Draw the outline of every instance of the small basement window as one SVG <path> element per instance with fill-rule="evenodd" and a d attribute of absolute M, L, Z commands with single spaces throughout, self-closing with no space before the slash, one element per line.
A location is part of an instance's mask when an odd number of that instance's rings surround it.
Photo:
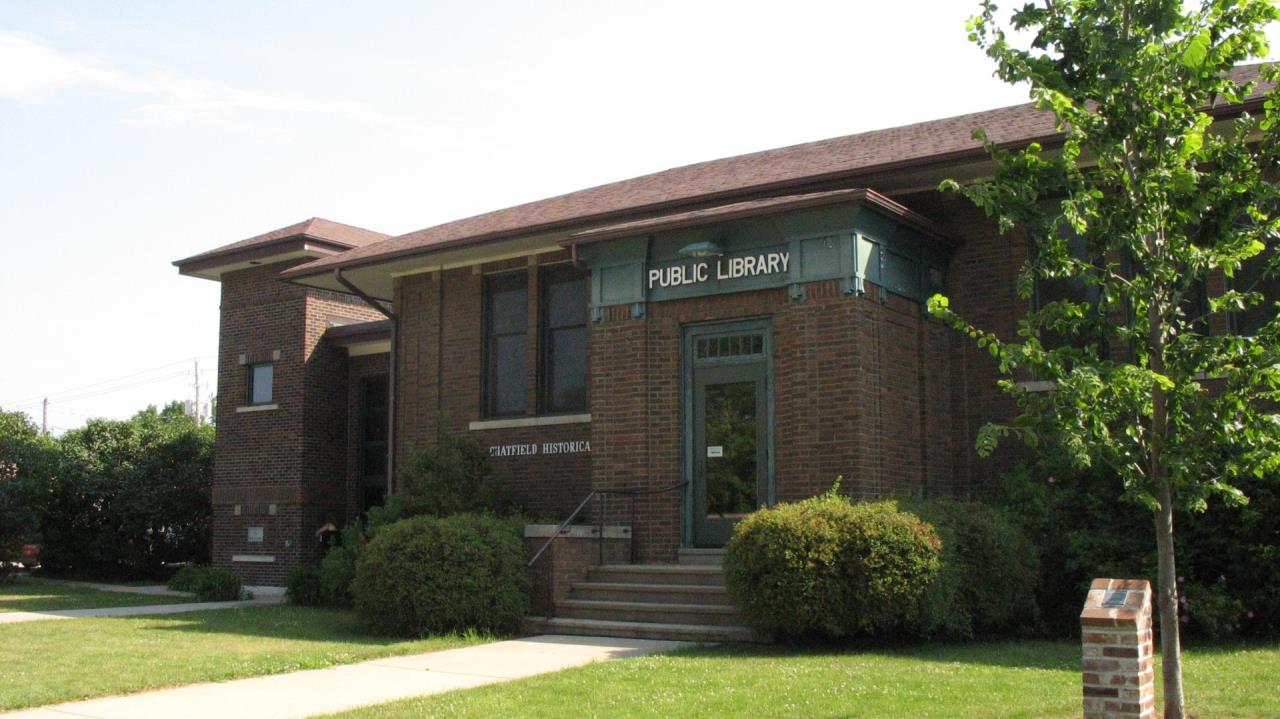
<path fill-rule="evenodd" d="M 263 405 L 273 403 L 273 373 L 274 367 L 273 363 L 262 363 L 249 366 L 247 396 L 249 405 Z"/>

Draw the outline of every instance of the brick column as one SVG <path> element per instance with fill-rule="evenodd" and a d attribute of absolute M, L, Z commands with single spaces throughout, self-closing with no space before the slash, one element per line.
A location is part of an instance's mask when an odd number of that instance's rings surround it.
<path fill-rule="evenodd" d="M 1146 580 L 1095 579 L 1090 588 L 1081 616 L 1083 663 L 1083 706 L 1085 719 L 1155 719 L 1151 586 Z"/>

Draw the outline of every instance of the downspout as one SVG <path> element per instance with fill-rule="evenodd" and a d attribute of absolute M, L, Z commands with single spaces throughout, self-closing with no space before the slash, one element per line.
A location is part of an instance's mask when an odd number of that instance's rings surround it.
<path fill-rule="evenodd" d="M 397 343 L 399 320 L 394 312 L 385 308 L 382 303 L 371 297 L 342 275 L 342 268 L 335 268 L 334 273 L 335 280 L 371 307 L 388 318 L 391 324 L 388 372 L 388 390 L 387 475 L 386 479 L 387 495 L 391 495 L 394 489 L 395 463 L 396 411 Z"/>

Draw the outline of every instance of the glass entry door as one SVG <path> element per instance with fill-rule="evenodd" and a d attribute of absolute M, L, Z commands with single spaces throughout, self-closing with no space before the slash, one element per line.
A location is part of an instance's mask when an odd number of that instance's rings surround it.
<path fill-rule="evenodd" d="M 687 437 L 691 478 L 690 541 L 694 547 L 720 547 L 729 541 L 735 522 L 769 502 L 770 480 L 769 453 L 770 435 L 769 396 L 769 367 L 766 354 L 767 328 L 758 326 L 747 331 L 727 332 L 695 327 L 689 340 L 691 375 Z"/>

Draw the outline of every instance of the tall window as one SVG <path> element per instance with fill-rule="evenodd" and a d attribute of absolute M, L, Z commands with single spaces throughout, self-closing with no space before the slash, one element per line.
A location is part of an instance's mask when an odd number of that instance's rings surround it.
<path fill-rule="evenodd" d="M 1053 302 L 1064 301 L 1095 306 L 1101 301 L 1100 287 L 1077 275 L 1065 278 L 1053 279 L 1037 277 L 1034 284 L 1033 306 L 1038 311 Z M 1109 353 L 1104 335 L 1088 333 L 1069 337 L 1055 330 L 1044 330 L 1041 336 L 1042 342 L 1050 349 L 1066 346 L 1082 347 L 1088 344 L 1097 344 L 1104 357 Z M 1075 233 L 1067 225 L 1060 230 L 1065 235 L 1071 257 L 1078 259 L 1091 260 L 1085 237 Z"/>
<path fill-rule="evenodd" d="M 260 363 L 250 365 L 248 373 L 247 395 L 248 405 L 263 405 L 273 403 L 273 363 Z"/>
<path fill-rule="evenodd" d="M 1252 306 L 1241 312 L 1233 313 L 1232 318 L 1234 330 L 1237 334 L 1248 336 L 1256 335 L 1258 330 L 1272 320 L 1276 315 L 1275 301 L 1280 300 L 1280 277 L 1266 276 L 1265 271 L 1266 262 L 1260 257 L 1256 257 L 1245 263 L 1236 273 L 1232 281 L 1234 288 L 1240 291 L 1251 291 L 1261 293 L 1264 299 L 1261 303 Z"/>
<path fill-rule="evenodd" d="M 485 278 L 484 290 L 485 343 L 484 362 L 484 399 L 486 415 L 492 417 L 522 415 L 525 410 L 525 392 L 527 361 L 528 291 L 528 275 L 522 271 Z"/>
<path fill-rule="evenodd" d="M 363 378 L 361 382 L 361 434 L 360 461 L 362 477 L 385 477 L 387 468 L 388 434 L 388 396 L 389 384 L 387 375 L 375 375 Z"/>
<path fill-rule="evenodd" d="M 586 410 L 587 275 L 568 265 L 543 268 L 540 279 L 541 297 L 540 318 L 541 326 L 539 382 L 540 411 L 548 413 L 581 412 Z"/>

